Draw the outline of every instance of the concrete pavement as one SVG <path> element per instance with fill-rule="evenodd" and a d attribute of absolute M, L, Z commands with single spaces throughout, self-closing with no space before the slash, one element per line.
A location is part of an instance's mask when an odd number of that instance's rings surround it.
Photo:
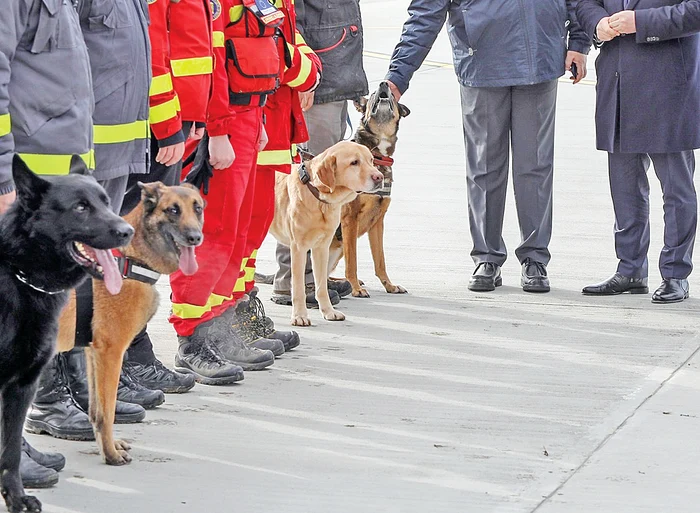
<path fill-rule="evenodd" d="M 465 289 L 472 266 L 466 213 L 464 160 L 458 92 L 445 33 L 441 34 L 427 64 L 415 77 L 403 101 L 413 112 L 402 124 L 396 157 L 394 199 L 387 218 L 386 249 L 389 275 L 411 293 L 404 296 L 388 296 L 374 277 L 366 238 L 359 245 L 359 270 L 372 298 L 342 300 L 347 322 L 328 323 L 312 310 L 313 327 L 301 330 L 302 345 L 265 372 L 249 372 L 243 384 L 222 388 L 199 386 L 184 396 L 171 396 L 140 425 L 116 427 L 117 434 L 132 441 L 134 461 L 129 467 L 111 468 L 100 463 L 94 443 L 75 443 L 31 436 L 38 448 L 62 450 L 69 460 L 57 488 L 37 493 L 49 512 L 62 513 L 261 511 L 295 513 L 534 512 L 551 513 L 696 512 L 700 430 L 697 298 L 675 306 L 652 306 L 649 295 L 597 299 L 581 296 L 580 287 L 611 275 L 616 264 L 612 243 L 612 216 L 604 155 L 594 150 L 592 82 L 575 86 L 560 84 L 555 175 L 555 224 L 550 271 L 554 291 L 546 295 L 527 295 L 519 287 L 519 265 L 512 256 L 504 267 L 504 286 L 494 293 L 476 294 Z M 383 76 L 405 15 L 405 2 L 363 0 L 368 73 L 374 87 Z M 160 357 L 170 366 L 175 349 L 174 335 L 166 320 L 169 307 L 167 281 L 160 282 L 163 302 L 150 330 Z M 660 251 L 662 217 L 659 186 L 652 174 L 652 262 Z M 512 252 L 519 239 L 512 194 L 507 207 L 504 237 Z M 290 310 L 267 301 L 271 290 L 262 286 L 263 303 L 280 328 L 287 326 Z M 274 241 L 268 239 L 258 258 L 261 271 L 274 270 Z M 691 277 L 691 293 L 700 294 L 698 275 Z M 651 286 L 661 279 L 652 263 Z"/>

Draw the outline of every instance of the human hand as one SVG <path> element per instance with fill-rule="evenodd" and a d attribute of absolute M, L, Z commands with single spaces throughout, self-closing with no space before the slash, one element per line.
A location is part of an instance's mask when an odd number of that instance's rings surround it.
<path fill-rule="evenodd" d="M 184 154 L 185 150 L 185 143 L 181 142 L 174 145 L 166 146 L 160 148 L 158 153 L 156 157 L 156 161 L 166 166 L 170 166 L 175 164 L 181 160 Z"/>
<path fill-rule="evenodd" d="M 261 132 L 259 141 L 258 146 L 258 151 L 263 151 L 268 143 L 269 141 L 267 133 L 265 128 L 263 124 L 263 126 Z"/>
<path fill-rule="evenodd" d="M 189 139 L 196 140 L 201 140 L 203 137 L 205 132 L 205 128 L 203 127 L 199 127 L 199 128 L 194 124 L 193 124 L 190 131 L 189 135 Z"/>
<path fill-rule="evenodd" d="M 233 163 L 235 159 L 235 154 L 229 139 L 228 135 L 223 135 L 219 136 L 209 136 L 209 161 L 214 169 L 221 170 L 229 168 Z"/>
<path fill-rule="evenodd" d="M 599 40 L 603 42 L 609 41 L 620 35 L 620 32 L 616 31 L 615 29 L 611 28 L 609 24 L 611 17 L 605 17 L 601 19 L 596 28 L 596 34 Z"/>
<path fill-rule="evenodd" d="M 396 85 L 392 82 L 387 80 L 387 82 L 392 93 L 394 97 L 397 101 L 400 100 L 401 96 L 402 96 Z"/>
<path fill-rule="evenodd" d="M 14 201 L 16 197 L 16 191 L 12 191 L 6 194 L 0 195 L 0 215 L 4 214 L 7 211 Z"/>
<path fill-rule="evenodd" d="M 614 14 L 609 19 L 609 24 L 610 28 L 616 31 L 620 34 L 632 34 L 636 33 L 636 16 L 635 11 L 629 10 L 625 10 Z"/>
<path fill-rule="evenodd" d="M 571 70 L 572 64 L 576 66 L 577 73 L 576 77 L 572 76 L 573 84 L 576 84 L 582 80 L 587 74 L 586 64 L 587 62 L 587 55 L 578 52 L 572 51 L 567 52 L 565 67 L 566 70 Z"/>
<path fill-rule="evenodd" d="M 299 93 L 301 104 L 302 110 L 305 112 L 309 110 L 313 106 L 314 102 L 315 92 L 310 90 L 309 92 L 305 92 Z"/>

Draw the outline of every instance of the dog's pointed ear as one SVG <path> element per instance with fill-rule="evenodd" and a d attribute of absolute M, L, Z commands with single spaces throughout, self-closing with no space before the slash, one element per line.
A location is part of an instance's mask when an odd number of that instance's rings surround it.
<path fill-rule="evenodd" d="M 399 112 L 400 117 L 405 117 L 409 116 L 411 112 L 409 108 L 404 105 L 398 102 L 398 106 Z"/>
<path fill-rule="evenodd" d="M 336 185 L 335 175 L 337 168 L 337 163 L 335 155 L 325 155 L 322 159 L 316 171 L 316 175 L 321 184 L 318 187 L 319 191 L 326 193 L 333 193 Z"/>
<path fill-rule="evenodd" d="M 156 207 L 160 199 L 163 187 L 165 187 L 163 183 L 159 181 L 147 184 L 139 181 L 137 183 L 141 191 L 141 200 L 147 213 L 151 213 Z"/>
<path fill-rule="evenodd" d="M 353 99 L 353 104 L 358 112 L 364 115 L 365 113 L 368 102 L 368 99 L 365 97 L 360 97 L 354 100 Z"/>
<path fill-rule="evenodd" d="M 31 170 L 20 156 L 15 153 L 12 170 L 18 201 L 26 205 L 31 209 L 37 209 L 43 197 L 52 185 L 46 180 L 37 175 Z"/>
<path fill-rule="evenodd" d="M 88 168 L 83 158 L 78 155 L 73 154 L 71 160 L 69 174 L 78 174 L 88 176 L 92 174 Z"/>

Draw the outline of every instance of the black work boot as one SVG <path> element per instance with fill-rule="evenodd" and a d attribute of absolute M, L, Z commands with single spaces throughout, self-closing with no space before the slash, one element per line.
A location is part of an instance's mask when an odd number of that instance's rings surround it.
<path fill-rule="evenodd" d="M 34 401 L 25 421 L 25 428 L 29 433 L 40 434 L 46 433 L 57 438 L 72 440 L 88 441 L 95 440 L 92 426 L 86 413 L 77 404 L 68 386 L 62 355 L 58 354 L 53 357 L 43 371 L 39 379 L 38 388 Z"/>
<path fill-rule="evenodd" d="M 22 439 L 22 451 L 36 463 L 42 466 L 53 470 L 57 472 L 61 471 L 65 466 L 66 461 L 64 456 L 59 453 L 44 453 L 37 450 L 28 443 L 24 437 Z"/>
<path fill-rule="evenodd" d="M 250 347 L 233 328 L 228 320 L 220 316 L 198 327 L 204 330 L 207 341 L 218 348 L 225 359 L 242 367 L 244 371 L 252 371 L 265 369 L 274 363 L 275 358 L 273 352 L 269 350 L 262 350 L 254 347 Z"/>
<path fill-rule="evenodd" d="M 219 322 L 224 322 L 231 326 L 236 335 L 250 347 L 262 350 L 271 350 L 276 358 L 284 354 L 285 350 L 284 344 L 280 340 L 272 339 L 268 339 L 262 336 L 262 329 L 255 312 L 251 310 L 251 300 L 240 300 L 235 307 L 228 308 L 219 318 Z"/>
<path fill-rule="evenodd" d="M 502 285 L 501 269 L 499 265 L 491 262 L 480 262 L 477 266 L 473 274 L 470 278 L 468 286 L 468 290 L 481 292 L 492 291 L 497 287 Z"/>
<path fill-rule="evenodd" d="M 179 347 L 175 359 L 175 367 L 178 372 L 193 375 L 198 383 L 210 385 L 222 385 L 231 384 L 244 379 L 244 373 L 241 367 L 225 359 L 217 347 L 207 339 L 207 322 L 197 327 L 191 336 L 178 336 Z"/>
<path fill-rule="evenodd" d="M 27 453 L 22 450 L 19 469 L 19 471 L 24 488 L 48 488 L 53 486 L 58 483 L 59 477 L 57 471 L 43 466 L 31 459 Z"/>
<path fill-rule="evenodd" d="M 137 404 L 147 410 L 155 408 L 165 402 L 165 394 L 160 390 L 152 390 L 143 386 L 134 379 L 130 371 L 130 367 L 125 360 L 122 365 L 122 369 L 117 396 L 118 400 L 127 403 Z"/>
<path fill-rule="evenodd" d="M 128 358 L 124 363 L 123 369 L 127 369 L 131 378 L 140 385 L 148 389 L 161 391 L 167 394 L 182 394 L 192 389 L 195 385 L 195 376 L 188 374 L 184 374 L 172 370 L 168 368 L 160 361 L 156 358 L 151 363 L 145 364 Z"/>
<path fill-rule="evenodd" d="M 75 348 L 63 354 L 66 364 L 66 373 L 68 381 L 68 387 L 76 402 L 83 411 L 89 412 L 89 390 L 87 381 L 86 364 L 84 351 L 80 348 Z M 116 401 L 115 414 L 115 424 L 127 424 L 138 423 L 144 420 L 146 415 L 145 409 L 137 404 L 133 404 L 120 401 Z"/>
<path fill-rule="evenodd" d="M 257 296 L 258 292 L 258 288 L 253 288 L 249 294 L 250 300 L 248 306 L 251 318 L 254 318 L 257 326 L 259 336 L 268 339 L 273 339 L 280 340 L 283 344 L 286 352 L 297 347 L 300 343 L 300 339 L 298 333 L 294 331 L 277 331 L 271 318 L 267 317 L 264 308 L 262 301 Z"/>

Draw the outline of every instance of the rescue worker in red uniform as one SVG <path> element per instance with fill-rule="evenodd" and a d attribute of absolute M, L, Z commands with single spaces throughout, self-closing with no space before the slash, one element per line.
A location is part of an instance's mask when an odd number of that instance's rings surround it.
<path fill-rule="evenodd" d="M 149 35 L 152 52 L 152 80 L 149 93 L 150 103 L 149 119 L 152 135 L 150 173 L 143 175 L 131 175 L 122 211 L 122 215 L 131 210 L 140 200 L 141 192 L 136 183 L 160 181 L 168 185 L 179 184 L 186 139 L 191 138 L 202 138 L 212 86 L 213 57 L 211 9 L 209 0 L 147 0 L 150 18 Z M 182 393 L 192 388 L 195 382 L 192 376 L 180 374 L 165 367 L 155 356 L 149 336 L 145 328 L 135 339 L 127 353 L 123 367 L 123 375 L 118 397 L 124 401 L 139 401 L 139 394 L 135 394 L 139 386 L 168 393 Z"/>
<path fill-rule="evenodd" d="M 175 362 L 176 370 L 194 375 L 198 382 L 209 384 L 227 384 L 243 379 L 243 370 L 258 370 L 273 364 L 275 354 L 281 354 L 298 336 L 292 333 L 270 333 L 271 338 L 244 339 L 234 327 L 236 306 L 244 296 L 244 290 L 233 294 L 234 287 L 242 272 L 242 264 L 256 191 L 258 151 L 264 138 L 263 107 L 284 80 L 287 73 L 299 73 L 305 61 L 294 55 L 284 36 L 289 22 L 288 11 L 261 0 L 212 0 L 214 32 L 215 64 L 213 91 L 209 105 L 208 136 L 209 161 L 214 169 L 210 182 L 202 188 L 207 204 L 205 212 L 204 243 L 198 249 L 199 272 L 189 277 L 179 272 L 171 275 L 172 299 L 172 314 L 170 319 L 178 335 L 179 347 Z M 274 194 L 272 184 L 269 193 Z"/>
<path fill-rule="evenodd" d="M 306 43 L 296 26 L 296 17 L 293 0 L 275 0 L 275 6 L 285 13 L 286 22 L 282 27 L 292 65 L 286 68 L 282 77 L 282 85 L 267 101 L 264 111 L 269 142 L 257 157 L 258 168 L 251 221 L 246 240 L 242 274 L 234 289 L 234 298 L 246 294 L 250 299 L 246 314 L 242 314 L 237 323 L 248 336 L 270 336 L 274 329 L 271 319 L 265 317 L 264 310 L 258 297 L 254 279 L 257 253 L 268 232 L 274 217 L 274 203 L 275 172 L 291 173 L 292 162 L 299 162 L 296 145 L 307 142 L 309 138 L 299 94 L 313 91 L 320 82 L 322 66 L 319 58 Z M 255 329 L 250 329 L 251 321 L 245 322 L 248 318 L 253 319 Z"/>

